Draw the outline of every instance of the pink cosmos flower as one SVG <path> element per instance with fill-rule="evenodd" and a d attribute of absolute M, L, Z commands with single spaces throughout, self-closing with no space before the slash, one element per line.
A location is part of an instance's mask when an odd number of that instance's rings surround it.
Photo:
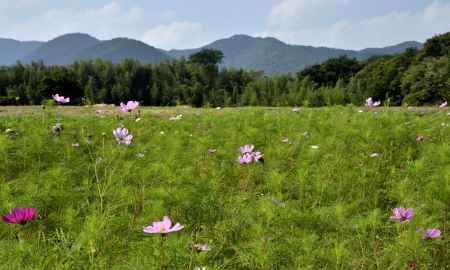
<path fill-rule="evenodd" d="M 418 135 L 416 138 L 416 141 L 419 142 L 426 140 L 424 139 L 426 138 L 422 135 Z"/>
<path fill-rule="evenodd" d="M 212 250 L 211 249 L 209 245 L 207 244 L 194 244 L 193 246 L 197 251 L 202 252 L 202 251 L 205 252 Z"/>
<path fill-rule="evenodd" d="M 238 158 L 238 162 L 241 164 L 249 164 L 253 162 L 256 162 L 263 161 L 263 155 L 261 152 L 257 151 L 258 152 L 253 152 L 253 151 L 255 147 L 254 145 L 244 145 L 239 148 L 239 150 L 241 153 L 241 154 Z"/>
<path fill-rule="evenodd" d="M 259 152 L 254 152 L 253 155 L 254 161 L 257 162 L 263 159 L 263 155 L 262 153 L 258 151 Z"/>
<path fill-rule="evenodd" d="M 171 220 L 168 216 L 164 216 L 162 221 L 159 221 L 153 222 L 151 226 L 144 227 L 144 230 L 143 228 L 144 233 L 153 234 L 162 234 L 164 235 L 169 233 L 176 232 L 181 230 L 185 227 L 177 222 L 172 228 L 172 222 Z"/>
<path fill-rule="evenodd" d="M 126 113 L 134 110 L 139 106 L 139 102 L 135 101 L 128 101 L 127 104 L 125 104 L 121 102 L 120 105 L 121 108 L 120 109 L 121 111 Z"/>
<path fill-rule="evenodd" d="M 400 223 L 404 223 L 410 220 L 411 220 L 414 215 L 414 209 L 412 208 L 395 208 L 392 210 L 393 214 L 390 218 L 393 220 L 399 221 Z"/>
<path fill-rule="evenodd" d="M 433 229 L 428 229 L 425 231 L 425 235 L 421 238 L 424 240 L 428 239 L 432 239 L 441 237 L 441 230 L 440 230 L 436 228 L 431 228 Z"/>
<path fill-rule="evenodd" d="M 52 95 L 53 99 L 57 102 L 61 104 L 69 103 L 70 102 L 70 98 L 69 97 L 65 98 L 64 96 L 60 96 L 59 94 L 54 94 L 56 95 Z"/>
<path fill-rule="evenodd" d="M 254 149 L 255 146 L 253 145 L 246 145 L 242 146 L 239 148 L 241 153 L 244 154 L 248 153 L 252 153 Z"/>
<path fill-rule="evenodd" d="M 13 208 L 10 214 L 3 215 L 3 221 L 13 224 L 19 224 L 23 225 L 29 221 L 35 219 L 37 214 L 37 209 L 33 208 Z"/>
<path fill-rule="evenodd" d="M 238 162 L 241 164 L 249 164 L 253 162 L 253 155 L 250 153 L 246 153 L 242 155 L 238 158 Z"/>
<path fill-rule="evenodd" d="M 379 101 L 374 102 L 372 98 L 373 97 L 370 97 L 367 99 L 366 100 L 365 106 L 369 108 L 377 107 L 381 105 L 381 102 Z"/>
<path fill-rule="evenodd" d="M 130 145 L 132 141 L 133 137 L 133 135 L 129 134 L 129 133 L 128 129 L 119 127 L 113 131 L 113 133 L 118 144 L 121 144 Z"/>
<path fill-rule="evenodd" d="M 445 102 L 441 103 L 439 107 L 442 108 L 444 108 L 448 106 L 448 102 L 447 101 L 443 101 Z"/>

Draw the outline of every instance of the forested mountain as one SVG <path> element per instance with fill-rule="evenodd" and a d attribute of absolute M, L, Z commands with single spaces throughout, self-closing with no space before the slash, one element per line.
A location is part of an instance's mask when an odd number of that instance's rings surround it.
<path fill-rule="evenodd" d="M 344 55 L 362 60 L 375 55 L 379 55 L 399 53 L 410 47 L 419 48 L 423 45 L 417 42 L 407 42 L 394 46 L 383 48 L 374 48 L 357 51 L 320 47 L 290 45 L 273 38 L 260 38 L 243 35 L 236 35 L 229 38 L 218 40 L 201 48 L 184 50 L 176 50 L 166 51 L 152 47 L 142 42 L 133 39 L 119 38 L 105 41 L 101 41 L 86 34 L 77 33 L 64 35 L 42 44 L 31 43 L 31 49 L 26 50 L 22 49 L 21 54 L 15 53 L 20 46 L 2 46 L 2 40 L 0 40 L 0 55 L 8 55 L 0 60 L 0 64 L 13 64 L 17 59 L 26 63 L 42 60 L 46 64 L 56 64 L 67 65 L 79 60 L 100 58 L 105 60 L 109 60 L 115 63 L 127 58 L 137 60 L 143 63 L 159 63 L 164 60 L 186 58 L 192 54 L 207 48 L 221 50 L 225 56 L 221 66 L 229 68 L 260 70 L 269 75 L 289 73 L 294 73 L 308 66 L 320 63 L 332 58 Z"/>
<path fill-rule="evenodd" d="M 222 65 L 226 67 L 230 67 L 257 70 L 263 70 L 267 74 L 279 74 L 296 72 L 303 69 L 308 66 L 320 63 L 334 57 L 345 55 L 363 60 L 375 55 L 393 54 L 402 52 L 409 47 L 420 48 L 423 44 L 416 42 L 405 42 L 398 45 L 381 48 L 372 48 L 359 51 L 348 50 L 320 47 L 293 45 L 286 44 L 274 38 L 257 38 L 245 35 L 235 35 L 230 38 L 218 40 L 199 49 L 177 50 L 168 51 L 170 55 L 175 58 L 187 57 L 192 54 L 206 48 L 219 50 L 223 52 L 225 57 Z"/>
<path fill-rule="evenodd" d="M 15 64 L 16 61 L 21 59 L 30 53 L 35 50 L 43 44 L 42 42 L 32 41 L 24 42 L 11 39 L 6 39 L 0 38 L 0 65 L 8 65 Z"/>
<path fill-rule="evenodd" d="M 108 41 L 104 41 L 78 52 L 75 57 L 75 60 L 80 60 L 99 59 L 108 60 L 114 63 L 117 63 L 125 59 L 136 59 L 143 63 L 159 63 L 165 60 L 171 59 L 171 57 L 167 55 L 165 51 L 152 47 L 142 42 L 136 40 L 124 38 L 117 38 Z"/>
<path fill-rule="evenodd" d="M 23 58 L 21 60 L 26 63 L 29 63 L 33 61 L 38 61 L 42 60 L 46 64 L 52 65 L 53 64 L 60 64 L 65 65 L 73 63 L 78 52 L 84 49 L 95 45 L 101 42 L 99 40 L 87 34 L 76 33 L 74 34 L 67 34 L 56 38 L 52 40 L 45 43 L 34 51 Z"/>

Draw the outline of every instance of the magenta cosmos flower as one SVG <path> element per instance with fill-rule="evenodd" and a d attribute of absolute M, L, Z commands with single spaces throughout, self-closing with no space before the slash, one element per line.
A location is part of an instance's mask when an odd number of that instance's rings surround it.
<path fill-rule="evenodd" d="M 429 239 L 439 238 L 441 235 L 441 230 L 440 230 L 436 228 L 431 228 L 433 229 L 428 229 L 425 231 L 425 235 L 421 238 L 424 240 Z"/>
<path fill-rule="evenodd" d="M 128 101 L 127 104 L 121 103 L 120 104 L 120 110 L 125 113 L 130 112 L 134 110 L 139 106 L 139 102 L 135 101 Z"/>
<path fill-rule="evenodd" d="M 133 135 L 129 134 L 129 133 L 128 129 L 120 127 L 114 130 L 113 133 L 118 144 L 121 144 L 130 145 L 132 141 L 133 137 Z"/>
<path fill-rule="evenodd" d="M 164 216 L 162 221 L 158 221 L 154 222 L 151 226 L 144 227 L 143 231 L 145 232 L 143 233 L 154 234 L 166 234 L 179 231 L 183 229 L 185 227 L 177 222 L 172 228 L 172 223 L 171 219 L 167 216 Z"/>
<path fill-rule="evenodd" d="M 395 208 L 392 210 L 393 214 L 390 218 L 393 220 L 399 221 L 401 223 L 407 222 L 407 221 L 411 220 L 414 215 L 414 209 L 412 208 Z"/>
<path fill-rule="evenodd" d="M 3 221 L 13 224 L 19 224 L 23 225 L 29 221 L 35 219 L 37 214 L 37 210 L 34 208 L 13 208 L 10 214 L 3 215 Z"/>
<path fill-rule="evenodd" d="M 52 95 L 53 99 L 57 102 L 61 104 L 69 103 L 70 102 L 70 98 L 69 97 L 65 98 L 64 96 L 60 96 L 59 94 L 54 94 L 56 95 Z"/>
<path fill-rule="evenodd" d="M 370 97 L 367 99 L 366 100 L 365 106 L 369 108 L 377 107 L 381 105 L 381 102 L 379 101 L 374 102 L 372 98 L 373 97 Z"/>

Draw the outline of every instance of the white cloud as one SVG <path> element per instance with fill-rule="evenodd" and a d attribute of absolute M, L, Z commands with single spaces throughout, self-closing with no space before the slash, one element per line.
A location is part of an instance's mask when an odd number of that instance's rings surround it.
<path fill-rule="evenodd" d="M 154 27 L 145 32 L 142 38 L 143 41 L 153 46 L 166 49 L 194 47 L 198 45 L 199 36 L 204 30 L 203 25 L 199 23 L 187 21 L 175 21 L 168 24 L 161 24 Z"/>
<path fill-rule="evenodd" d="M 268 36 L 274 36 L 290 43 L 320 46 L 359 49 L 367 47 L 384 46 L 390 45 L 408 40 L 418 40 L 422 41 L 436 34 L 450 31 L 450 2 L 435 0 L 422 10 L 416 11 L 395 11 L 379 16 L 362 19 L 347 19 L 337 18 L 333 21 L 322 25 L 320 23 L 312 25 L 307 23 L 315 20 L 315 17 L 332 12 L 338 4 L 343 8 L 351 0 L 332 0 L 334 5 L 325 5 L 326 0 L 283 0 L 280 4 L 274 7 L 267 20 L 266 30 L 259 35 Z"/>
<path fill-rule="evenodd" d="M 331 15 L 336 14 L 340 7 L 350 4 L 350 0 L 284 0 L 273 7 L 268 18 L 268 24 L 270 27 L 295 28 L 299 26 L 305 27 L 312 24 L 316 25 L 321 22 L 316 18 L 322 18 L 323 21 Z M 314 21 L 310 19 L 314 17 Z"/>
<path fill-rule="evenodd" d="M 33 39 L 40 40 L 47 40 L 62 34 L 74 32 L 83 32 L 92 34 L 100 38 L 109 38 L 127 34 L 127 30 L 131 29 L 133 25 L 139 22 L 143 16 L 143 12 L 141 8 L 137 7 L 133 7 L 126 9 L 116 2 L 110 2 L 110 3 L 95 9 L 91 9 L 75 11 L 71 10 L 49 10 L 41 14 L 36 17 L 32 17 L 25 21 L 4 29 L 0 31 L 0 35 L 25 40 L 29 40 Z"/>

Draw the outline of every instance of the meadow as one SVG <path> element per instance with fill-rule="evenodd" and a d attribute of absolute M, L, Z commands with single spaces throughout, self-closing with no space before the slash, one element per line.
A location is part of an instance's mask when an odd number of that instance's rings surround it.
<path fill-rule="evenodd" d="M 0 107 L 0 215 L 7 214 L 14 207 L 32 207 L 37 209 L 37 217 L 23 225 L 0 222 L 0 269 L 385 269 L 450 269 L 450 117 L 448 109 L 430 108 L 362 108 L 354 107 L 302 108 L 296 113 L 290 108 L 250 108 L 196 109 L 185 107 L 163 108 L 141 108 L 130 113 L 123 113 L 112 107 L 31 106 L 27 107 Z M 166 215 L 185 227 L 180 230 L 166 234 L 145 234 L 142 228 L 160 220 Z M 249 164 L 239 164 L 240 146 L 252 144 L 265 158 Z M 112 132 L 120 126 L 126 127 L 133 136 L 130 145 L 118 144 Z M 391 218 L 394 207 L 412 208 L 415 214 L 401 222 Z M 429 228 L 439 228 L 442 233 L 439 238 L 424 237 Z M 63 128 L 53 128 L 58 121 Z"/>

